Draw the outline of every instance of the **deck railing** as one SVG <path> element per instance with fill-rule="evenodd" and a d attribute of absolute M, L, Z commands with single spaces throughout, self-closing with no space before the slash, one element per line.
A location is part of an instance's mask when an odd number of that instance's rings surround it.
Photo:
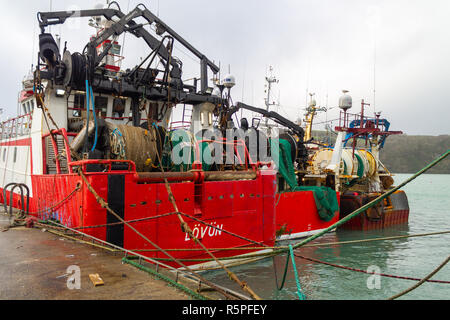
<path fill-rule="evenodd" d="M 23 115 L 5 121 L 0 124 L 0 140 L 5 140 L 17 138 L 17 137 L 29 135 L 31 133 L 32 117 L 31 113 Z"/>

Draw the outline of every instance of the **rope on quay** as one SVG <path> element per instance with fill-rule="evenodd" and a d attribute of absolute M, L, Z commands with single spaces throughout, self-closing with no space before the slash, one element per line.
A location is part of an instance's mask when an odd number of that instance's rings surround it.
<path fill-rule="evenodd" d="M 111 209 L 106 201 L 98 195 L 98 194 L 89 182 L 83 172 L 79 168 L 78 173 L 83 180 L 86 185 L 91 193 L 93 194 L 97 201 L 100 205 L 114 216 L 132 230 L 143 239 L 149 243 L 154 247 L 167 256 L 173 261 L 184 268 L 193 275 L 195 276 L 203 282 L 207 284 L 211 287 L 222 293 L 226 297 L 230 297 L 230 295 L 220 288 L 219 288 L 184 264 L 178 259 L 177 259 L 146 237 L 132 226 L 132 225 L 124 221 L 115 211 Z"/>
<path fill-rule="evenodd" d="M 75 229 L 63 225 L 54 221 L 50 221 L 47 223 L 43 223 L 39 222 L 35 224 L 46 228 L 45 231 L 80 242 L 115 253 L 116 252 L 123 252 L 128 260 L 137 259 L 140 261 L 146 261 L 156 265 L 158 271 L 158 266 L 166 268 L 176 275 L 177 280 L 180 272 L 187 280 L 194 281 L 188 277 L 191 276 L 198 276 L 195 274 L 191 274 L 181 269 L 177 269 L 163 263 L 137 253 L 132 250 L 128 250 L 92 236 Z M 212 286 L 205 282 L 204 283 L 217 291 L 222 293 L 221 290 L 227 293 L 226 297 L 233 300 L 234 299 L 249 300 L 249 298 L 239 294 L 229 289 L 216 285 Z M 67 235 L 63 233 L 53 231 L 47 228 L 53 228 L 69 230 L 84 237 L 90 238 L 92 242 L 86 241 L 73 237 Z M 150 273 L 156 273 L 159 278 L 159 272 L 154 271 Z M 159 279 L 165 280 L 168 277 L 164 276 Z M 100 245 L 93 242 L 95 241 L 100 242 Z M 215 288 L 221 289 L 219 291 Z M 200 284 L 200 279 L 198 279 L 198 280 Z"/>
<path fill-rule="evenodd" d="M 39 210 L 35 212 L 22 212 L 24 211 L 19 212 L 18 217 L 19 218 L 15 218 L 15 221 L 26 221 L 26 217 L 32 216 L 36 216 L 40 214 L 54 212 L 54 210 L 69 201 L 70 198 L 77 192 L 81 190 L 81 187 L 77 185 L 73 191 L 69 193 L 66 197 L 57 203 L 51 206 L 44 209 Z"/>
<path fill-rule="evenodd" d="M 153 276 L 156 277 L 161 280 L 165 281 L 170 285 L 179 289 L 196 299 L 201 300 L 209 300 L 208 298 L 200 294 L 177 282 L 176 282 L 168 277 L 147 267 L 133 261 L 125 257 L 122 260 L 123 263 L 126 263 L 131 265 L 143 271 L 148 273 Z"/>
<path fill-rule="evenodd" d="M 46 229 L 47 232 L 72 240 L 85 244 L 91 245 L 91 246 L 114 253 L 117 252 L 119 252 L 119 250 L 109 248 L 109 247 L 101 245 L 87 241 L 80 239 L 77 238 L 73 236 L 70 236 L 68 235 L 57 231 L 51 230 Z M 39 226 L 47 228 L 48 225 L 41 223 L 35 223 Z M 54 227 L 52 226 L 50 225 L 50 227 Z"/>
<path fill-rule="evenodd" d="M 421 285 L 429 279 L 440 270 L 449 262 L 450 258 L 450 256 L 448 256 L 439 266 L 423 279 L 419 282 L 413 286 L 401 292 L 400 293 L 389 298 L 386 300 L 393 300 L 398 298 L 412 291 Z"/>

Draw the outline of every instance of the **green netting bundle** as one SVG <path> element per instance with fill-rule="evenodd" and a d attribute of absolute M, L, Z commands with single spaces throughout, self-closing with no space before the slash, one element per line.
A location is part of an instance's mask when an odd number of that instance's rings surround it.
<path fill-rule="evenodd" d="M 278 164 L 279 171 L 290 187 L 292 192 L 301 191 L 312 191 L 314 196 L 318 213 L 321 219 L 327 222 L 333 219 L 339 212 L 339 204 L 337 198 L 336 191 L 327 187 L 318 187 L 312 186 L 310 187 L 298 186 L 297 179 L 291 157 L 291 147 L 288 141 L 279 138 L 279 149 L 271 139 L 272 149 L 272 157 L 278 151 L 278 159 L 274 158 L 274 161 Z"/>
<path fill-rule="evenodd" d="M 171 150 L 166 154 L 168 155 L 165 160 L 166 165 L 170 166 L 172 171 L 178 172 L 183 171 L 188 171 L 192 169 L 192 165 L 196 158 L 196 153 L 198 152 L 197 156 L 201 156 L 202 166 L 204 171 L 209 171 L 212 163 L 212 158 L 210 144 L 207 142 L 202 142 L 198 144 L 199 151 L 196 150 L 197 139 L 188 130 L 176 130 L 169 133 L 168 143 Z"/>
<path fill-rule="evenodd" d="M 314 186 L 310 187 L 295 187 L 292 191 L 312 191 L 314 196 L 318 213 L 322 221 L 328 222 L 332 220 L 339 212 L 339 204 L 337 198 L 336 191 L 330 188 L 326 187 L 317 187 Z"/>

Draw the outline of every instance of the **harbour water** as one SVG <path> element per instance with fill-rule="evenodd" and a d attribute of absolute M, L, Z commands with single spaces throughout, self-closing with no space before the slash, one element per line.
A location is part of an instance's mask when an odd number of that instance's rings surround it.
<path fill-rule="evenodd" d="M 450 253 L 450 234 L 438 235 L 359 243 L 302 248 L 299 253 L 303 256 L 342 266 L 380 273 L 421 279 L 430 273 L 446 259 Z M 422 175 L 404 187 L 410 206 L 410 215 L 408 225 L 397 226 L 384 230 L 365 232 L 337 230 L 337 232 L 328 234 L 313 242 L 313 244 L 364 239 L 446 231 L 450 231 L 450 175 Z M 308 300 L 381 300 L 386 299 L 414 285 L 415 281 L 384 277 L 379 277 L 379 281 L 372 275 L 311 262 L 300 258 L 295 259 L 302 290 Z M 287 257 L 283 255 L 256 263 L 233 268 L 240 279 L 246 281 L 252 289 L 264 299 L 273 300 L 289 300 L 298 299 L 296 282 L 291 263 L 285 286 L 280 292 L 276 289 L 274 263 L 280 283 L 282 278 Z M 419 300 L 438 300 L 450 298 L 450 284 L 432 283 L 428 282 L 398 299 Z M 207 273 L 207 278 L 228 287 L 237 289 L 222 270 Z M 450 265 L 448 264 L 431 279 L 450 281 Z M 394 179 L 397 185 L 409 178 L 410 174 L 397 174 Z"/>

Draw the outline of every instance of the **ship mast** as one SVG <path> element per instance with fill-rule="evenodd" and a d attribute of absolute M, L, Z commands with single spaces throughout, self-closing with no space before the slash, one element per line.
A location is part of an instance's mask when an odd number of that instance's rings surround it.
<path fill-rule="evenodd" d="M 273 68 L 271 65 L 269 69 L 270 71 L 270 76 L 265 78 L 267 83 L 266 88 L 267 86 L 267 97 L 265 100 L 266 109 L 269 113 L 271 105 L 272 106 L 276 106 L 277 104 L 273 102 L 271 102 L 271 96 L 272 84 L 277 83 L 279 83 L 279 79 L 278 81 L 272 74 L 273 70 Z M 268 129 L 269 126 L 268 121 L 270 120 L 267 118 L 266 117 L 266 122 L 265 124 Z"/>

